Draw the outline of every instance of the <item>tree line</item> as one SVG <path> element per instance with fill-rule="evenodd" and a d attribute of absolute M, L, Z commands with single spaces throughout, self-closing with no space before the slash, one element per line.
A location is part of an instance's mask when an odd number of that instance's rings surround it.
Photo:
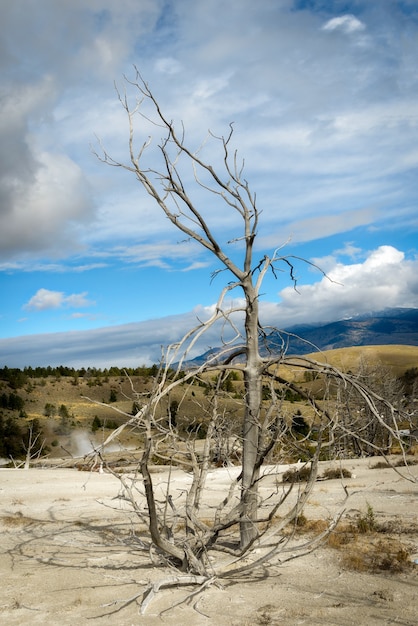
<path fill-rule="evenodd" d="M 123 375 L 149 377 L 157 376 L 159 367 L 155 364 L 148 366 L 140 366 L 135 368 L 129 367 L 122 367 L 112 366 L 108 368 L 101 369 L 96 367 L 78 368 L 70 367 L 61 365 L 56 367 L 48 366 L 39 366 L 35 367 L 27 366 L 22 369 L 5 367 L 0 368 L 0 381 L 4 381 L 13 389 L 17 389 L 23 387 L 30 379 L 54 377 L 56 378 L 67 377 L 75 379 L 92 377 L 101 378 L 114 377 Z"/>

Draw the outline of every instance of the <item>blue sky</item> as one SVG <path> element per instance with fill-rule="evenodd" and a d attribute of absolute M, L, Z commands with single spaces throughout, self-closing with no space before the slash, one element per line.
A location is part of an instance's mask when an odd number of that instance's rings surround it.
<path fill-rule="evenodd" d="M 181 242 L 181 237 L 129 173 L 103 165 L 92 153 L 98 136 L 113 157 L 127 160 L 128 124 L 116 96 L 114 82 L 124 89 L 123 76 L 133 77 L 136 63 L 169 118 L 185 125 L 189 145 L 194 150 L 206 140 L 208 128 L 219 136 L 228 132 L 228 123 L 234 122 L 234 146 L 245 161 L 245 173 L 262 212 L 255 253 L 256 259 L 286 243 L 283 254 L 301 256 L 318 265 L 334 279 L 333 284 L 305 265 L 297 263 L 298 293 L 293 289 L 286 272 L 265 280 L 261 304 L 262 322 L 286 329 L 293 324 L 332 320 L 393 306 L 418 307 L 417 209 L 418 191 L 418 7 L 415 1 L 378 0 L 328 1 L 258 0 L 204 0 L 37 0 L 17 0 L 0 5 L 0 290 L 0 366 L 50 365 L 99 366 L 157 363 L 163 345 L 177 340 L 198 318 L 209 314 L 228 277 L 222 273 L 211 283 L 211 275 L 219 266 L 198 246 Z M 238 234 L 234 216 L 216 205 L 191 183 L 190 191 L 223 244 Z M 205 156 L 217 167 L 220 155 L 212 142 L 205 144 Z M 219 344 L 214 333 L 196 351 Z M 137 137 L 147 130 L 137 121 Z M 161 134 L 154 129 L 156 143 Z"/>

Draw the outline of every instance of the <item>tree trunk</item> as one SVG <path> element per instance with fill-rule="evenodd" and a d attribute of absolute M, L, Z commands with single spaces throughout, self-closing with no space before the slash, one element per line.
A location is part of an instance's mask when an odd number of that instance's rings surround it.
<path fill-rule="evenodd" d="M 245 409 L 243 425 L 242 478 L 240 538 L 241 548 L 245 549 L 254 539 L 257 535 L 257 528 L 255 522 L 257 518 L 258 502 L 258 478 L 259 470 L 255 469 L 257 460 L 259 441 L 261 398 L 262 398 L 261 361 L 259 353 L 258 324 L 258 301 L 256 292 L 252 285 L 243 285 L 247 301 L 245 325 L 246 343 L 246 365 L 244 373 L 245 395 Z"/>

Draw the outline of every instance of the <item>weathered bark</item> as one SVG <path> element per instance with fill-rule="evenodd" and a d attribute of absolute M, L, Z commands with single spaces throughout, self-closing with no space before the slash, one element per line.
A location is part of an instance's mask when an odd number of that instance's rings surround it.
<path fill-rule="evenodd" d="M 149 462 L 149 456 L 151 451 L 152 443 L 149 437 L 146 442 L 140 465 L 141 472 L 143 477 L 143 481 L 149 515 L 149 525 L 152 541 L 164 553 L 176 559 L 182 563 L 185 561 L 185 552 L 175 545 L 171 543 L 161 534 L 159 526 L 159 520 L 155 501 L 153 484 L 148 466 Z"/>
<path fill-rule="evenodd" d="M 249 278 L 243 285 L 246 298 L 245 338 L 246 348 L 246 360 L 244 372 L 245 396 L 245 404 L 242 435 L 243 439 L 242 446 L 242 492 L 241 501 L 242 507 L 240 529 L 240 538 L 241 548 L 245 549 L 257 535 L 257 528 L 256 524 L 258 505 L 258 484 L 259 470 L 256 466 L 259 450 L 260 414 L 262 399 L 262 384 L 261 369 L 262 365 L 259 353 L 259 340 L 258 333 L 259 329 L 258 306 L 257 295 Z"/>

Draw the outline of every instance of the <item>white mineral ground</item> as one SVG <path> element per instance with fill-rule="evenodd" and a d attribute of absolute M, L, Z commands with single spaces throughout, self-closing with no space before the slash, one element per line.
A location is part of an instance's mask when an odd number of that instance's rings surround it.
<path fill-rule="evenodd" d="M 408 547 L 412 566 L 402 573 L 353 571 L 342 564 L 340 551 L 324 546 L 309 555 L 278 565 L 267 565 L 265 573 L 232 583 L 225 581 L 220 586 L 213 585 L 187 603 L 170 608 L 189 594 L 194 588 L 166 589 L 157 594 L 144 616 L 139 614 L 139 604 L 134 601 L 124 606 L 122 602 L 141 593 L 150 581 L 157 581 L 173 573 L 165 568 L 152 568 L 148 556 L 129 539 L 141 523 L 121 498 L 119 481 L 111 474 L 61 468 L 35 469 L 0 469 L 0 523 L 1 537 L 0 570 L 0 623 L 9 626 L 29 624 L 119 626 L 166 624 L 232 626 L 317 624 L 340 625 L 366 625 L 398 624 L 412 626 L 418 624 L 418 565 L 413 564 L 418 557 L 418 465 L 410 468 L 416 482 L 405 480 L 391 469 L 371 469 L 378 459 L 362 459 L 342 462 L 352 474 L 351 479 L 318 481 L 304 512 L 308 519 L 329 519 L 340 510 L 346 495 L 343 483 L 350 496 L 345 505 L 346 515 L 352 518 L 372 507 L 376 520 L 392 523 L 394 536 Z M 238 471 L 233 469 L 215 469 L 209 473 L 204 496 L 205 506 L 209 507 L 225 496 L 231 479 Z M 180 499 L 191 478 L 178 469 L 171 474 L 171 493 Z M 261 489 L 263 493 L 275 486 L 287 466 L 267 467 L 269 475 Z M 167 468 L 157 468 L 152 477 L 163 495 L 168 479 Z M 332 464 L 321 462 L 319 474 Z"/>

